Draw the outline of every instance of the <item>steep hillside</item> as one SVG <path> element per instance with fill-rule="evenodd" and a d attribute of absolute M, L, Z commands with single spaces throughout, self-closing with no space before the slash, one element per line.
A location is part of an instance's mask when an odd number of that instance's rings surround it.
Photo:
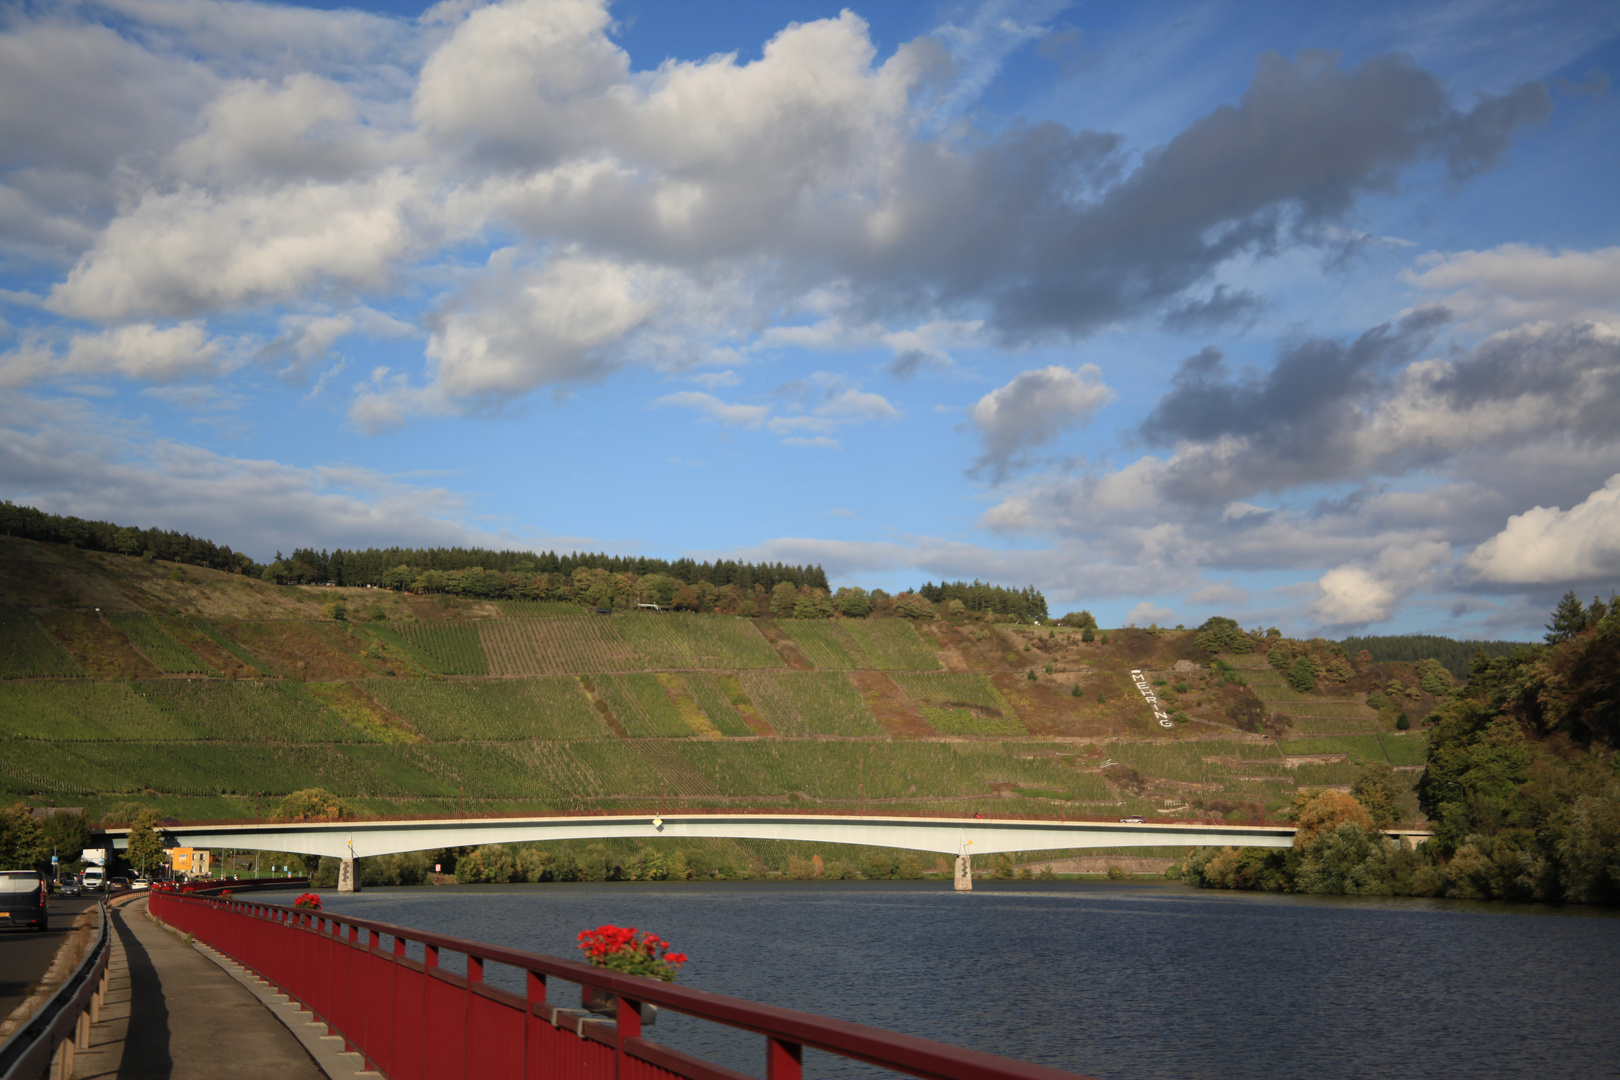
<path fill-rule="evenodd" d="M 593 614 L 573 605 L 410 595 L 381 589 L 275 585 L 250 576 L 0 537 L 0 792 L 121 817 L 144 805 L 186 819 L 253 815 L 289 791 L 321 785 L 363 812 L 548 811 L 664 806 L 807 806 L 1079 815 L 1274 816 L 1300 786 L 1349 785 L 1360 762 L 1388 762 L 1409 785 L 1423 759 L 1424 734 L 1394 727 L 1403 711 L 1420 717 L 1433 700 L 1410 665 L 1335 666 L 1327 689 L 1295 690 L 1262 651 L 1211 658 L 1191 631 L 1088 630 L 959 619 L 763 619 L 676 613 Z"/>

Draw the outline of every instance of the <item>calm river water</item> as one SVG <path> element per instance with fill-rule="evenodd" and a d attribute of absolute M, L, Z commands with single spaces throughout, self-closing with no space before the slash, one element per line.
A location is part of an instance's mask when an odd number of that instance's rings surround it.
<path fill-rule="evenodd" d="M 972 894 L 955 894 L 948 883 L 875 882 L 552 885 L 377 889 L 351 896 L 325 895 L 329 910 L 576 959 L 575 933 L 607 922 L 652 930 L 691 956 L 681 984 L 974 1047 L 1112 1080 L 1439 1077 L 1620 1077 L 1620 920 L 1611 913 L 1470 902 L 1297 897 L 1198 891 L 1178 885 L 1064 881 L 979 883 Z M 761 1040 L 665 1012 L 648 1035 L 723 1064 L 763 1076 Z M 868 1070 L 807 1052 L 807 1077 L 857 1076 Z M 489 978 L 519 990 L 517 983 L 491 964 Z M 556 1001 L 570 988 L 553 982 Z"/>

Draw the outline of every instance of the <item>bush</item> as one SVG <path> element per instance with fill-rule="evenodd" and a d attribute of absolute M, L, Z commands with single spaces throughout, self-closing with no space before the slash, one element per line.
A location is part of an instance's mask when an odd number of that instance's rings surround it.
<path fill-rule="evenodd" d="M 1398 717 L 1395 724 L 1396 730 L 1405 731 L 1410 730 L 1411 722 L 1408 716 L 1403 712 Z"/>

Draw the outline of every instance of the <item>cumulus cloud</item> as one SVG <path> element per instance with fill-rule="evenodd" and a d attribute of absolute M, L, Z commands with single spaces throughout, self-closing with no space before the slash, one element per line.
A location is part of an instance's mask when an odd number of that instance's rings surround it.
<path fill-rule="evenodd" d="M 1439 565 L 1450 558 L 1450 545 L 1439 541 L 1387 547 L 1374 561 L 1337 567 L 1323 574 L 1317 582 L 1318 595 L 1310 606 L 1311 613 L 1325 625 L 1340 627 L 1362 626 L 1387 620 L 1395 613 L 1404 594 L 1408 594 Z"/>
<path fill-rule="evenodd" d="M 63 56 L 64 40 L 94 41 L 106 79 L 80 58 L 66 68 L 108 100 L 80 115 L 119 115 L 118 93 L 148 103 L 90 141 L 98 147 L 76 175 L 102 178 L 122 162 L 117 201 L 101 179 L 101 210 L 51 229 L 60 242 L 77 235 L 72 267 L 47 300 L 52 312 L 110 323 L 192 318 L 219 312 L 347 307 L 400 281 L 455 282 L 427 351 L 428 378 L 383 402 L 368 396 L 361 415 L 461 410 L 559 383 L 590 381 L 625 363 L 671 364 L 670 351 L 758 333 L 787 312 L 836 296 L 827 317 L 888 341 L 896 376 L 950 366 L 952 334 L 1014 341 L 1088 334 L 1130 317 L 1159 314 L 1181 328 L 1246 318 L 1260 299 L 1210 282 L 1223 263 L 1300 244 L 1335 247 L 1338 223 L 1365 194 L 1391 190 L 1407 167 L 1437 159 L 1459 180 L 1492 164 L 1519 130 L 1546 117 L 1546 89 L 1530 84 L 1459 109 L 1432 76 L 1400 57 L 1374 57 L 1348 68 L 1327 52 L 1263 57 L 1241 101 L 1214 110 L 1150 153 L 1128 156 L 1120 136 L 1043 123 L 961 138 L 961 110 L 1013 47 L 1046 33 L 1041 13 L 986 6 L 973 18 L 879 56 L 866 24 L 851 12 L 782 29 L 752 62 L 728 54 L 633 71 L 602 0 L 515 0 L 485 5 L 442 5 L 421 22 L 199 1 L 182 5 L 125 3 L 123 28 L 23 19 L 0 43 L 26 62 L 29 87 L 53 78 L 25 50 Z M 515 237 L 524 279 L 492 261 L 482 275 L 445 272 L 462 241 Z M 709 293 L 725 281 L 720 308 L 660 338 L 648 325 L 672 295 Z M 28 160 L 67 161 L 78 151 L 22 112 L 11 118 Z M 297 67 L 273 64 L 277 42 L 308 40 Z M 572 288 L 546 268 L 565 266 L 589 280 Z M 170 51 L 201 58 L 159 76 Z M 991 449 L 985 470 L 1006 467 Z"/>
<path fill-rule="evenodd" d="M 0 384 L 16 386 L 57 375 L 91 376 L 110 375 L 165 384 L 189 376 L 213 376 L 233 365 L 238 348 L 223 348 L 220 342 L 211 338 L 201 320 L 163 327 L 148 323 L 131 324 L 98 332 L 74 334 L 60 353 L 34 339 L 0 357 Z"/>
<path fill-rule="evenodd" d="M 1492 329 L 1543 321 L 1562 323 L 1606 322 L 1620 324 L 1620 247 L 1553 252 L 1525 244 L 1505 244 L 1491 250 L 1428 254 L 1417 261 L 1422 269 L 1406 271 L 1402 279 L 1430 294 L 1440 294 L 1444 304 L 1462 318 Z"/>
<path fill-rule="evenodd" d="M 1000 483 L 1023 462 L 1030 450 L 1048 445 L 1064 431 L 1088 424 L 1098 410 L 1114 398 L 1113 391 L 1102 382 L 1100 369 L 1090 364 L 1072 370 L 1059 365 L 1019 373 L 1007 384 L 985 395 L 969 411 L 969 421 L 982 440 L 983 452 L 968 473 L 975 476 L 988 475 L 992 483 Z"/>
<path fill-rule="evenodd" d="M 1509 518 L 1504 529 L 1474 549 L 1465 564 L 1478 578 L 1488 582 L 1513 585 L 1561 585 L 1620 578 L 1620 473 L 1598 490 L 1567 511 L 1539 505 Z"/>
<path fill-rule="evenodd" d="M 1126 624 L 1130 626 L 1161 624 L 1168 624 L 1176 617 L 1173 610 L 1150 601 L 1141 601 L 1131 608 L 1126 617 Z"/>

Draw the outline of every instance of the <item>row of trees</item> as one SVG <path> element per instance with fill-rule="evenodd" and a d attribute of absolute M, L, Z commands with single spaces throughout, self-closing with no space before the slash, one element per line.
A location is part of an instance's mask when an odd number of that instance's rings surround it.
<path fill-rule="evenodd" d="M 916 594 L 933 603 L 949 605 L 953 601 L 959 602 L 965 611 L 977 614 L 986 613 L 1013 617 L 1021 621 L 1048 621 L 1048 611 L 1045 596 L 1032 585 L 1017 589 L 991 585 L 975 579 L 972 583 L 963 581 L 934 583 L 929 582 L 914 590 Z"/>
<path fill-rule="evenodd" d="M 49 873 L 51 855 L 58 855 L 63 864 L 76 862 L 90 841 L 91 833 L 88 823 L 81 812 L 56 812 L 44 817 L 35 817 L 31 808 L 20 802 L 8 807 L 0 807 L 0 869 L 31 869 Z"/>
<path fill-rule="evenodd" d="M 252 559 L 225 546 L 173 530 L 143 529 L 108 522 L 45 513 L 34 508 L 0 500 L 0 534 L 43 542 L 64 544 L 82 549 L 153 558 L 233 572 L 257 572 L 260 568 Z"/>
<path fill-rule="evenodd" d="M 827 590 L 830 586 L 821 566 L 739 562 L 734 560 L 698 561 L 687 558 L 672 561 L 641 556 L 614 556 L 603 553 L 568 553 L 520 551 L 453 547 L 428 549 L 384 548 L 321 550 L 298 548 L 288 558 L 279 552 L 266 570 L 267 579 L 290 584 L 325 582 L 354 587 L 413 588 L 418 580 L 447 583 L 436 588 L 432 583 L 414 591 L 454 591 L 447 585 L 453 583 L 467 595 L 514 599 L 548 599 L 552 597 L 512 592 L 514 587 L 533 589 L 537 579 L 550 587 L 573 579 L 577 571 L 586 570 L 636 578 L 663 576 L 684 584 L 734 585 L 746 593 L 759 586 L 768 591 L 781 582 Z"/>

